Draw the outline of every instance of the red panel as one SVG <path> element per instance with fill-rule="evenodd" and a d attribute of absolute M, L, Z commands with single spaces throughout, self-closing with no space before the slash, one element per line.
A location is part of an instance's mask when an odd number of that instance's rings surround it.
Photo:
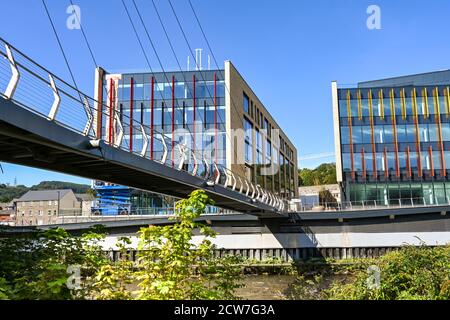
<path fill-rule="evenodd" d="M 372 96 L 372 92 L 371 90 L 369 91 L 370 97 L 369 95 L 370 111 L 370 119 L 371 133 L 371 137 L 372 157 L 372 167 L 374 175 L 374 178 L 377 179 L 378 174 L 377 170 L 376 157 L 376 150 L 375 139 L 374 124 L 373 107 Z"/>
<path fill-rule="evenodd" d="M 396 122 L 395 108 L 392 108 L 394 109 L 390 111 L 394 114 L 391 115 L 393 130 L 394 138 L 395 158 L 396 177 L 399 178 L 400 176 L 399 156 L 398 143 L 397 127 Z M 390 99 L 394 99 L 393 95 Z"/>
<path fill-rule="evenodd" d="M 406 155 L 407 157 L 406 162 L 407 160 L 406 164 L 408 173 L 408 175 L 411 179 L 412 175 L 412 172 L 410 158 L 410 147 L 408 146 L 406 150 Z"/>
<path fill-rule="evenodd" d="M 435 110 L 435 121 L 438 132 L 438 141 L 439 145 L 440 157 L 441 166 L 440 175 L 442 177 L 446 177 L 445 157 L 444 153 L 444 149 L 442 133 L 442 127 L 440 113 L 440 108 L 437 109 L 439 110 Z M 434 97 L 436 106 L 437 105 L 439 105 L 439 91 L 437 87 L 434 92 Z"/>
<path fill-rule="evenodd" d="M 387 159 L 387 149 L 385 146 L 384 151 L 384 159 L 385 173 L 385 177 L 388 178 L 389 176 L 388 160 Z"/>
<path fill-rule="evenodd" d="M 134 81 L 133 76 L 130 81 L 130 123 L 129 134 L 130 138 L 129 145 L 130 152 L 133 152 L 133 114 L 134 94 Z"/>
<path fill-rule="evenodd" d="M 433 157 L 432 152 L 432 146 L 430 146 L 428 151 L 429 151 L 430 162 L 431 176 L 433 177 L 435 176 L 434 169 Z"/>
<path fill-rule="evenodd" d="M 196 78 L 194 74 L 193 77 L 193 151 L 195 154 L 196 144 L 196 124 L 195 126 L 196 118 Z"/>
<path fill-rule="evenodd" d="M 153 76 L 152 75 L 151 82 L 151 110 L 150 129 L 151 140 L 150 143 L 150 159 L 154 160 L 153 159 L 154 141 L 154 88 L 155 80 Z"/>
<path fill-rule="evenodd" d="M 361 158 L 363 170 L 363 179 L 366 179 L 366 175 L 367 173 L 366 168 L 365 155 L 365 151 L 363 147 L 361 150 L 361 154 L 362 160 Z"/>
<path fill-rule="evenodd" d="M 414 90 L 413 97 L 413 107 L 414 113 L 413 111 L 415 122 L 415 134 L 416 132 L 415 139 L 415 144 L 417 160 L 418 176 L 422 177 L 423 173 L 422 172 L 421 155 L 420 144 L 420 136 L 419 127 L 418 114 L 416 96 L 415 92 Z"/>
<path fill-rule="evenodd" d="M 174 146 L 175 132 L 174 134 L 175 128 L 175 76 L 172 76 L 172 140 L 171 138 L 172 142 L 172 166 L 173 168 L 175 164 L 174 159 Z"/>
<path fill-rule="evenodd" d="M 218 137 L 217 118 L 217 80 L 216 73 L 214 73 L 214 118 L 215 138 L 215 160 L 217 164 L 218 156 Z"/>
<path fill-rule="evenodd" d="M 109 100 L 110 98 L 109 109 L 110 109 L 109 112 L 110 112 L 109 117 L 109 144 L 112 144 L 113 142 L 113 137 L 112 139 L 113 131 L 113 93 L 114 83 L 113 79 L 110 79 L 110 95 Z"/>
<path fill-rule="evenodd" d="M 347 115 L 349 130 L 350 149 L 351 157 L 351 175 L 353 182 L 355 179 L 354 159 L 354 152 L 352 132 L 352 119 L 351 114 L 350 97 L 350 93 L 351 92 L 347 91 Z"/>

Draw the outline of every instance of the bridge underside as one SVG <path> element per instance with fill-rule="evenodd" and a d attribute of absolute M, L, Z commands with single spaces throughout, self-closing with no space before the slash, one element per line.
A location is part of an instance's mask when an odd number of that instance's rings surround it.
<path fill-rule="evenodd" d="M 183 198 L 196 189 L 203 189 L 215 201 L 216 205 L 223 208 L 266 217 L 271 216 L 281 216 L 273 208 L 262 203 L 254 202 L 248 197 L 238 192 L 226 188 L 220 185 L 208 186 L 205 180 L 199 177 L 193 176 L 186 172 L 180 171 L 102 143 L 99 148 L 91 148 L 90 139 L 17 105 L 0 97 L 0 161 L 64 173 L 86 178 L 100 180 L 176 197 Z"/>

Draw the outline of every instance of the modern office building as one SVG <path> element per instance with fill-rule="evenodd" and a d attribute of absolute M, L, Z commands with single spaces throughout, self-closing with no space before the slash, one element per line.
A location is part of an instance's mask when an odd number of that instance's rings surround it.
<path fill-rule="evenodd" d="M 205 171 L 214 164 L 231 171 L 237 176 L 244 177 L 263 188 L 288 200 L 298 195 L 297 150 L 231 62 L 227 61 L 223 70 L 200 70 L 180 72 L 136 73 L 111 74 L 101 68 L 97 68 L 95 97 L 97 101 L 95 118 L 95 130 L 98 138 L 113 144 L 119 139 L 130 151 L 138 154 L 146 150 L 146 158 L 165 161 L 167 165 L 176 167 L 179 160 L 179 146 L 185 146 L 191 150 L 199 164 L 199 172 Z M 146 132 L 147 141 L 141 132 Z M 166 148 L 169 152 L 164 160 Z M 114 110 L 120 115 L 115 117 Z M 147 143 L 149 148 L 143 148 Z M 193 166 L 193 161 L 188 165 Z"/>
<path fill-rule="evenodd" d="M 366 201 L 387 204 L 407 202 L 431 204 L 447 202 L 450 197 L 450 70 L 358 83 L 356 87 L 349 88 L 339 87 L 336 82 L 332 82 L 332 89 L 337 176 L 341 188 L 343 201 Z"/>

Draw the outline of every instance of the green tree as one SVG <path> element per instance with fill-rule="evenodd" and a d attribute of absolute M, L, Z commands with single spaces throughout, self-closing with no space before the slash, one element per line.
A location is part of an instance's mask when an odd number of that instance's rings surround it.
<path fill-rule="evenodd" d="M 329 206 L 331 205 L 337 204 L 337 200 L 334 197 L 329 190 L 323 189 L 320 191 L 319 192 L 319 201 L 322 205 L 326 205 L 325 204 Z"/>
<path fill-rule="evenodd" d="M 53 299 L 63 300 L 84 298 L 91 289 L 89 285 L 89 275 L 95 273 L 95 269 L 107 261 L 100 248 L 96 243 L 103 235 L 95 234 L 90 231 L 80 237 L 74 237 L 61 228 L 33 233 L 26 237 L 18 238 L 0 238 L 0 286 L 1 298 L 8 299 Z M 77 266 L 88 271 L 84 276 L 86 280 L 82 282 L 86 285 L 80 290 L 73 290 L 67 287 L 67 282 L 69 277 L 68 270 L 69 266 Z"/>
<path fill-rule="evenodd" d="M 313 170 L 305 168 L 306 169 L 300 169 L 298 173 L 299 177 L 299 186 L 314 186 L 330 184 L 337 184 L 336 175 L 336 168 L 334 163 L 328 163 L 326 164 L 322 164 Z"/>
<path fill-rule="evenodd" d="M 176 208 L 175 223 L 167 226 L 151 226 L 140 230 L 139 255 L 139 265 L 141 269 L 138 273 L 139 286 L 138 299 L 235 299 L 234 290 L 240 286 L 237 279 L 240 269 L 237 265 L 237 258 L 229 257 L 215 258 L 213 254 L 214 246 L 210 239 L 216 236 L 215 232 L 208 226 L 195 221 L 205 210 L 207 206 L 214 204 L 203 191 L 194 191 L 189 198 L 177 203 Z M 198 229 L 203 239 L 197 244 L 193 243 L 193 229 Z"/>

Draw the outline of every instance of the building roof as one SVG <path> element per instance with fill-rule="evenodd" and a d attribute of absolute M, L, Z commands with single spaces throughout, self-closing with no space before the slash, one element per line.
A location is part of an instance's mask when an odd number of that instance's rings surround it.
<path fill-rule="evenodd" d="M 17 200 L 17 202 L 39 201 L 44 201 L 57 200 L 63 197 L 69 193 L 73 193 L 74 192 L 70 189 L 67 189 L 63 190 L 47 190 L 29 191 Z"/>
<path fill-rule="evenodd" d="M 366 81 L 358 83 L 358 88 L 383 87 L 411 86 L 420 86 L 437 85 L 441 85 L 450 84 L 450 70 L 440 70 L 442 71 L 437 71 L 417 74 L 388 78 L 370 81 Z"/>
<path fill-rule="evenodd" d="M 76 198 L 83 201 L 91 201 L 95 200 L 95 197 L 91 194 L 75 194 Z"/>
<path fill-rule="evenodd" d="M 13 202 L 9 202 L 7 203 L 0 203 L 0 206 L 1 208 L 12 207 L 14 206 Z"/>

